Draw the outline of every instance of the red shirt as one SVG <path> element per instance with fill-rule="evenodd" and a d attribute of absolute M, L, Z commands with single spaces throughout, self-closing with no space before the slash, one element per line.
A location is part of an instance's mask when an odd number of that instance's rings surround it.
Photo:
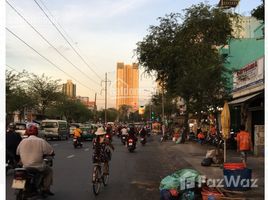
<path fill-rule="evenodd" d="M 251 137 L 249 133 L 249 132 L 244 131 L 240 131 L 237 135 L 237 143 L 239 146 L 239 150 L 241 151 L 246 150 L 250 150 L 251 148 Z"/>

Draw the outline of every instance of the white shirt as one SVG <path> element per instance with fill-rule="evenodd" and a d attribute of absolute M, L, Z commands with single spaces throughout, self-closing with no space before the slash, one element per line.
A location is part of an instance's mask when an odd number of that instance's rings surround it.
<path fill-rule="evenodd" d="M 23 165 L 23 167 L 27 167 L 42 168 L 44 165 L 43 160 L 43 156 L 45 155 L 49 155 L 53 153 L 53 149 L 51 145 L 46 141 L 43 139 L 32 135 L 22 140 L 19 145 L 18 145 L 16 154 L 21 156 L 20 157 Z"/>
<path fill-rule="evenodd" d="M 126 128 L 122 128 L 124 129 L 121 129 L 122 135 L 128 135 L 127 129 Z"/>

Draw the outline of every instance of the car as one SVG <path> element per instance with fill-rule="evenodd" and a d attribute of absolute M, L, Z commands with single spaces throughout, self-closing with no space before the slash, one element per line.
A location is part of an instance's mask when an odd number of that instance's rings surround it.
<path fill-rule="evenodd" d="M 63 120 L 49 119 L 45 119 L 47 120 L 42 120 L 40 128 L 40 132 L 43 136 L 46 139 L 51 138 L 49 139 L 57 138 L 58 140 L 62 140 L 63 138 L 68 141 L 69 135 L 67 121 Z"/>
<path fill-rule="evenodd" d="M 81 136 L 82 140 L 87 140 L 92 141 L 95 137 L 95 131 L 94 126 L 87 126 L 83 127 L 83 126 L 79 128 L 82 130 L 82 134 Z"/>
<path fill-rule="evenodd" d="M 27 124 L 23 122 L 15 122 L 15 132 L 19 133 L 20 134 L 22 138 L 26 137 L 25 133 L 26 133 Z"/>

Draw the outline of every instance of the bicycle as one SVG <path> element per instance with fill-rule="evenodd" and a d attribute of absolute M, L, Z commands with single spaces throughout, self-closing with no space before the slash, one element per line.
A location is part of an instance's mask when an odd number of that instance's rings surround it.
<path fill-rule="evenodd" d="M 104 186 L 107 186 L 109 177 L 109 174 L 104 174 L 103 171 L 104 163 L 102 162 L 96 162 L 98 163 L 94 163 L 92 178 L 93 187 L 93 191 L 95 195 L 98 195 L 100 191 L 101 184 L 103 183 Z M 107 171 L 109 171 L 109 165 L 106 167 L 108 167 Z"/>

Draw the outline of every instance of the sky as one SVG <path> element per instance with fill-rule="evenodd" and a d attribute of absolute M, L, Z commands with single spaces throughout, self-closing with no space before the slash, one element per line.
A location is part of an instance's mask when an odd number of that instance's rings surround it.
<path fill-rule="evenodd" d="M 176 0 L 67 0 L 8 0 L 9 3 L 54 47 L 52 47 L 39 36 L 6 2 L 5 6 L 6 16 L 5 26 L 44 57 L 42 57 L 27 46 L 21 41 L 8 31 L 6 31 L 6 54 L 5 61 L 8 66 L 6 70 L 14 70 L 20 72 L 24 69 L 32 73 L 40 75 L 44 73 L 45 75 L 54 79 L 60 79 L 63 84 L 69 79 L 75 83 L 77 88 L 77 95 L 90 97 L 90 100 L 94 100 L 94 94 L 97 93 L 97 102 L 98 108 L 104 107 L 104 79 L 106 71 L 110 82 L 108 85 L 108 107 L 115 107 L 115 92 L 116 62 L 123 62 L 127 65 L 137 61 L 133 51 L 136 49 L 136 43 L 143 40 L 148 32 L 149 25 L 158 25 L 157 17 L 162 17 L 170 13 L 181 13 L 183 9 L 187 8 L 203 1 L 197 0 L 188 1 Z M 145 76 L 141 67 L 140 70 L 140 106 L 148 102 L 149 98 L 155 91 L 156 85 L 153 77 Z M 243 15 L 249 16 L 251 10 L 261 4 L 261 0 L 241 0 L 239 6 L 234 10 Z M 39 4 L 67 40 L 63 38 L 39 7 Z M 205 1 L 211 5 L 216 5 L 218 0 Z M 55 51 L 55 47 L 68 61 Z M 73 47 L 79 54 L 79 56 L 74 52 Z"/>

